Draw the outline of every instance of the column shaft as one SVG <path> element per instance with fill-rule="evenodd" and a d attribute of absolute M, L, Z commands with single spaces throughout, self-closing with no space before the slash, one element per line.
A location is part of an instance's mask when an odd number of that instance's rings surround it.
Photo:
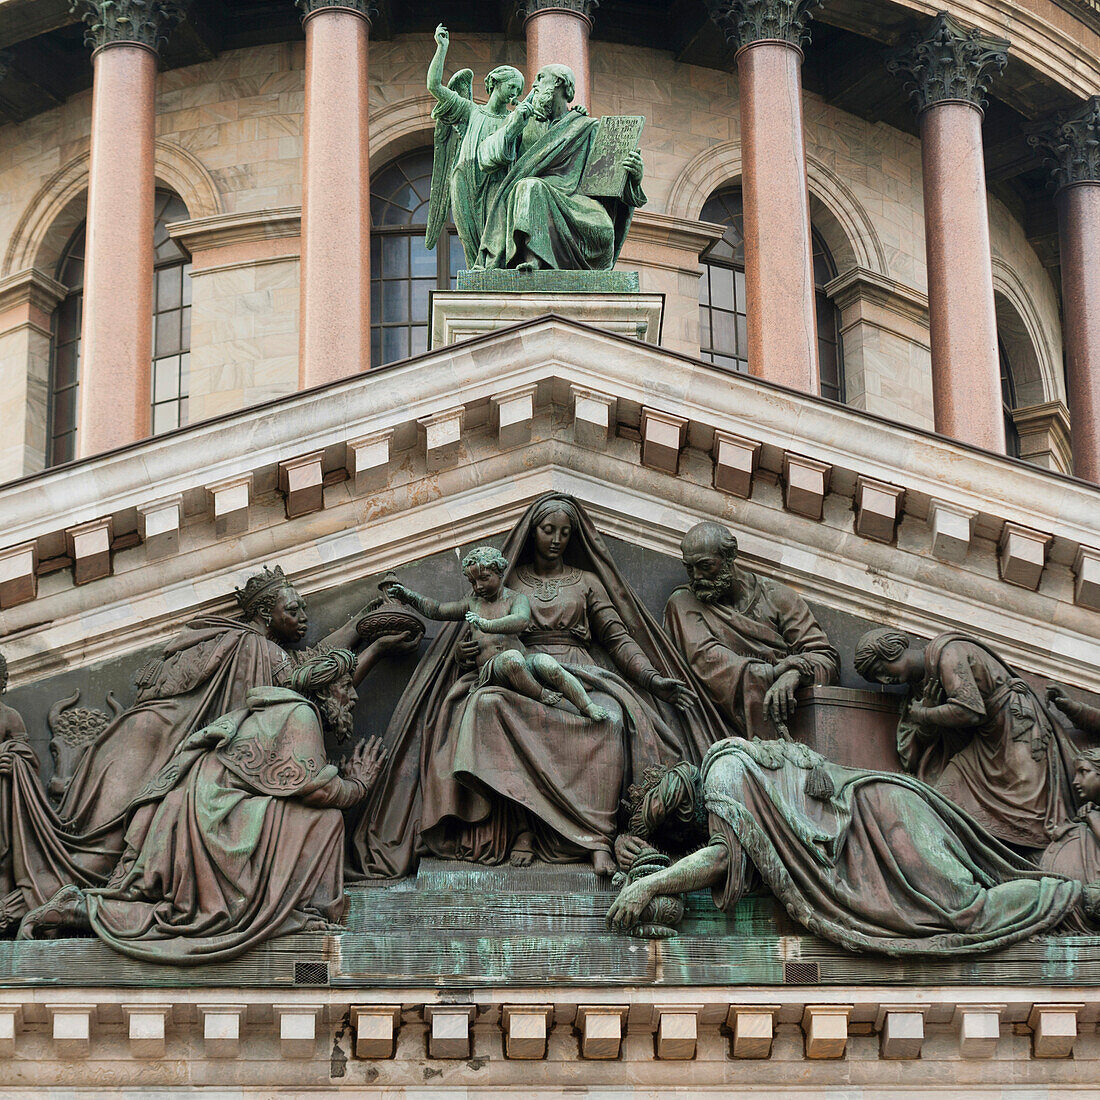
<path fill-rule="evenodd" d="M 1070 412 L 1072 449 L 1076 476 L 1100 483 L 1100 181 L 1087 181 L 1064 187 L 1057 196 L 1064 319 L 1064 340 L 1067 374 L 1067 395 Z"/>
<path fill-rule="evenodd" d="M 154 166 L 156 53 L 151 49 L 134 43 L 116 43 L 99 49 L 93 56 L 94 70 L 83 313 L 81 336 L 80 412 L 77 445 L 79 457 L 95 454 L 147 436 L 150 430 L 150 381 L 152 346 L 152 303 L 155 170 Z"/>
<path fill-rule="evenodd" d="M 966 443 L 1004 454 L 1005 444 L 982 135 L 982 111 L 970 103 L 945 100 L 928 107 L 921 114 L 922 159 L 935 430 Z"/>
<path fill-rule="evenodd" d="M 749 371 L 754 375 L 806 393 L 818 393 L 817 339 L 810 220 L 803 125 L 801 72 L 802 52 L 787 41 L 763 40 L 743 46 L 737 54 L 740 100 L 748 326 Z"/>
<path fill-rule="evenodd" d="M 368 56 L 370 21 L 363 14 L 344 8 L 321 8 L 305 17 L 306 50 L 302 226 L 301 303 L 299 382 L 304 389 L 370 368 L 370 186 L 368 129 Z"/>
<path fill-rule="evenodd" d="M 592 24 L 591 19 L 580 11 L 557 8 L 547 8 L 533 11 L 525 21 L 528 70 L 528 84 L 532 83 L 541 68 L 550 63 L 564 64 L 574 71 L 576 82 L 574 102 L 589 107 L 591 102 L 589 39 Z"/>

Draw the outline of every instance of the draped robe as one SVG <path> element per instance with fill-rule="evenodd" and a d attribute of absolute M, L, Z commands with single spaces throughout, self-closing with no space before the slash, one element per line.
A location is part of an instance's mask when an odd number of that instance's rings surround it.
<path fill-rule="evenodd" d="M 252 625 L 217 615 L 191 621 L 140 674 L 137 703 L 116 717 L 87 749 L 58 808 L 51 807 L 39 778 L 33 752 L 1 748 L 14 753 L 11 778 L 0 777 L 0 856 L 8 865 L 0 870 L 0 881 L 10 880 L 22 899 L 10 902 L 23 912 L 44 903 L 64 885 L 95 886 L 104 883 L 123 850 L 128 810 L 136 793 L 158 772 L 188 735 L 227 712 L 242 707 L 250 688 L 273 683 L 289 660 L 286 653 Z"/>
<path fill-rule="evenodd" d="M 910 776 L 853 769 L 831 764 L 806 747 L 788 742 L 750 742 L 737 737 L 713 746 L 703 764 L 701 783 L 713 843 L 723 844 L 729 852 L 727 876 L 712 888 L 716 906 L 729 912 L 759 876 L 798 924 L 850 950 L 898 956 L 960 955 L 997 950 L 1058 927 L 1079 913 L 1081 883 L 1038 868 L 985 831 L 981 825 L 932 788 Z M 817 799 L 805 793 L 809 769 L 825 769 L 834 789 L 831 799 Z"/>
<path fill-rule="evenodd" d="M 598 199 L 581 193 L 579 188 L 599 121 L 571 110 L 555 122 L 529 122 L 517 147 L 500 129 L 479 144 L 479 163 L 484 170 L 505 169 L 488 202 L 477 266 L 485 268 L 513 268 L 523 260 L 525 249 L 535 254 L 546 268 L 608 270 L 614 266 L 628 231 L 634 209 L 647 201 L 639 184 L 628 178 L 622 199 Z"/>
<path fill-rule="evenodd" d="M 751 738 L 774 738 L 778 733 L 763 711 L 763 699 L 771 681 L 751 666 L 761 663 L 772 665 L 792 655 L 798 655 L 803 683 L 834 684 L 839 678 L 839 656 L 804 601 L 788 587 L 737 567 L 738 588 L 735 603 L 700 601 L 687 585 L 676 589 L 666 603 L 664 625 L 668 633 L 719 710 L 735 730 Z"/>
<path fill-rule="evenodd" d="M 151 808 L 151 816 L 135 815 L 127 832 L 127 849 L 105 887 L 87 892 L 89 915 L 94 932 L 114 949 L 140 960 L 192 966 L 229 960 L 268 938 L 299 931 L 311 921 L 335 923 L 344 913 L 343 876 L 344 824 L 340 809 L 359 800 L 359 789 L 339 777 L 335 766 L 327 762 L 320 717 L 314 705 L 289 688 L 266 687 L 248 691 L 246 705 L 191 735 L 134 800 Z"/>
<path fill-rule="evenodd" d="M 728 734 L 717 711 L 702 692 L 697 705 L 685 714 L 654 696 L 633 679 L 646 665 L 663 675 L 693 683 L 691 670 L 618 572 L 609 550 L 580 504 L 562 493 L 547 496 L 569 502 L 578 517 L 565 556 L 565 570 L 578 572 L 576 582 L 561 586 L 566 598 L 545 601 L 519 578 L 535 515 L 545 498 L 534 501 L 509 535 L 501 552 L 514 564 L 504 582 L 530 596 L 543 642 L 523 641 L 530 651 L 551 653 L 578 675 L 595 701 L 612 711 L 610 721 L 596 724 L 563 707 L 549 707 L 498 687 L 469 691 L 477 676 L 458 667 L 454 657 L 466 624 L 449 623 L 440 630 L 398 703 L 384 738 L 389 750 L 385 768 L 349 841 L 349 862 L 354 875 L 373 878 L 407 875 L 424 852 L 499 863 L 520 831 L 532 831 L 539 855 L 553 859 L 580 859 L 611 842 L 610 820 L 623 789 L 648 764 L 701 759 L 708 746 Z M 556 643 L 544 639 L 550 630 L 558 635 Z"/>
<path fill-rule="evenodd" d="M 926 674 L 933 689 L 923 705 L 955 704 L 974 717 L 972 723 L 961 727 L 915 727 L 904 722 L 899 727 L 899 754 L 905 767 L 940 791 L 1003 841 L 1035 849 L 1045 849 L 1057 827 L 1073 817 L 1077 803 L 1071 786 L 1076 751 L 1058 723 L 1054 723 L 1036 692 L 993 652 L 976 640 L 952 632 L 935 637 L 925 649 Z"/>

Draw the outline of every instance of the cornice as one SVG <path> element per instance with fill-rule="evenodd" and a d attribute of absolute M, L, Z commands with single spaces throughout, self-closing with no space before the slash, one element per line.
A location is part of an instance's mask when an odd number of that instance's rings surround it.
<path fill-rule="evenodd" d="M 838 308 L 843 309 L 856 300 L 868 300 L 919 324 L 928 325 L 929 308 L 927 295 L 891 278 L 865 268 L 857 266 L 847 270 L 825 285 L 824 290 Z"/>
<path fill-rule="evenodd" d="M 918 113 L 940 103 L 959 102 L 983 109 L 993 77 L 1004 69 L 1008 60 L 1009 40 L 982 34 L 978 29 L 968 28 L 946 12 L 939 12 L 925 30 L 912 36 L 907 46 L 892 53 L 885 64 L 888 72 L 909 77 L 906 82 Z"/>
<path fill-rule="evenodd" d="M 282 238 L 292 238 L 300 235 L 301 221 L 301 206 L 293 206 L 250 212 L 221 214 L 171 224 L 167 227 L 169 235 L 191 254 L 231 245 Z"/>
<path fill-rule="evenodd" d="M 28 268 L 0 279 L 0 313 L 22 305 L 27 305 L 46 313 L 50 313 L 67 293 L 66 287 L 37 268 Z"/>
<path fill-rule="evenodd" d="M 726 228 L 718 224 L 651 212 L 640 209 L 633 214 L 627 240 L 633 243 L 656 244 L 693 251 L 698 254 L 722 237 Z"/>

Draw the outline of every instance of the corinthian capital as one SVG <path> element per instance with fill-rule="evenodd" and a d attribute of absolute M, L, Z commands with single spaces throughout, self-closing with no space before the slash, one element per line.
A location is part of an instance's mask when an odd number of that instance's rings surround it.
<path fill-rule="evenodd" d="M 1044 128 L 1028 138 L 1030 144 L 1044 154 L 1044 160 L 1050 169 L 1054 186 L 1058 189 L 1075 183 L 1100 182 L 1100 94 L 1087 99 L 1077 111 L 1060 113 Z"/>
<path fill-rule="evenodd" d="M 908 46 L 892 54 L 885 64 L 889 72 L 904 75 L 918 113 L 935 104 L 950 101 L 961 101 L 982 109 L 993 77 L 1004 69 L 1008 60 L 1009 40 L 982 35 L 977 29 L 968 29 L 944 11 L 934 17 L 926 31 L 913 36 Z"/>
<path fill-rule="evenodd" d="M 379 0 L 295 0 L 295 5 L 299 10 L 303 19 L 317 12 L 329 9 L 342 9 L 355 12 L 365 17 L 369 22 L 373 22 L 378 16 Z"/>
<path fill-rule="evenodd" d="M 156 51 L 172 30 L 183 19 L 190 0 L 71 0 L 70 11 L 79 14 L 86 25 L 85 43 L 93 49 L 121 43 L 142 45 Z"/>
<path fill-rule="evenodd" d="M 728 42 L 736 49 L 757 41 L 783 41 L 799 47 L 810 41 L 809 25 L 813 11 L 822 5 L 823 0 L 705 0 L 712 18 L 725 33 Z"/>
<path fill-rule="evenodd" d="M 515 0 L 516 13 L 521 20 L 526 20 L 538 12 L 549 9 L 561 9 L 577 13 L 592 21 L 594 11 L 599 5 L 600 0 Z"/>

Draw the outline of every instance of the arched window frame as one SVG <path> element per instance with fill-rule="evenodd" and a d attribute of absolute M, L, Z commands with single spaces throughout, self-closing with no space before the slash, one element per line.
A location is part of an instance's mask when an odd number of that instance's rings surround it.
<path fill-rule="evenodd" d="M 190 346 L 191 286 L 191 256 L 168 234 L 167 225 L 188 219 L 187 207 L 174 192 L 157 189 L 156 196 L 154 235 L 153 346 L 151 385 L 151 433 L 155 435 L 188 424 Z"/>
<path fill-rule="evenodd" d="M 155 194 L 153 313 L 153 355 L 151 363 L 151 434 L 156 434 L 187 424 L 191 301 L 190 256 L 168 235 L 167 224 L 189 218 L 185 204 L 174 192 L 159 188 Z M 80 338 L 84 281 L 84 251 L 86 239 L 86 221 L 80 222 L 64 248 L 57 269 L 57 278 L 68 290 L 53 312 L 47 406 L 46 467 L 70 461 L 75 456 L 80 376 Z"/>
<path fill-rule="evenodd" d="M 57 278 L 68 290 L 53 312 L 51 328 L 51 351 L 48 382 L 45 466 L 50 467 L 69 461 L 74 457 L 78 415 L 80 352 L 86 224 L 81 221 L 63 250 L 57 269 Z"/>
<path fill-rule="evenodd" d="M 700 220 L 726 225 L 726 231 L 722 238 L 708 247 L 701 256 L 700 299 L 700 348 L 702 357 L 725 369 L 740 373 L 748 372 L 747 322 L 742 191 L 738 185 L 725 185 L 711 194 L 700 213 Z M 840 402 L 845 401 L 842 344 L 840 335 L 838 311 L 824 288 L 837 274 L 836 265 L 822 235 L 814 228 L 812 232 L 813 260 L 821 396 Z"/>
<path fill-rule="evenodd" d="M 1021 458 L 1019 431 L 1015 423 L 1014 412 L 1018 407 L 1016 385 L 1012 365 L 1003 340 L 998 337 L 998 347 L 1001 391 L 1006 443 L 1006 454 L 1010 457 Z"/>
<path fill-rule="evenodd" d="M 408 151 L 393 159 L 372 175 L 371 202 L 371 364 L 375 367 L 427 351 L 430 290 L 452 288 L 457 271 L 467 264 L 453 223 L 446 224 L 433 253 L 425 247 L 433 151 L 429 146 Z"/>

